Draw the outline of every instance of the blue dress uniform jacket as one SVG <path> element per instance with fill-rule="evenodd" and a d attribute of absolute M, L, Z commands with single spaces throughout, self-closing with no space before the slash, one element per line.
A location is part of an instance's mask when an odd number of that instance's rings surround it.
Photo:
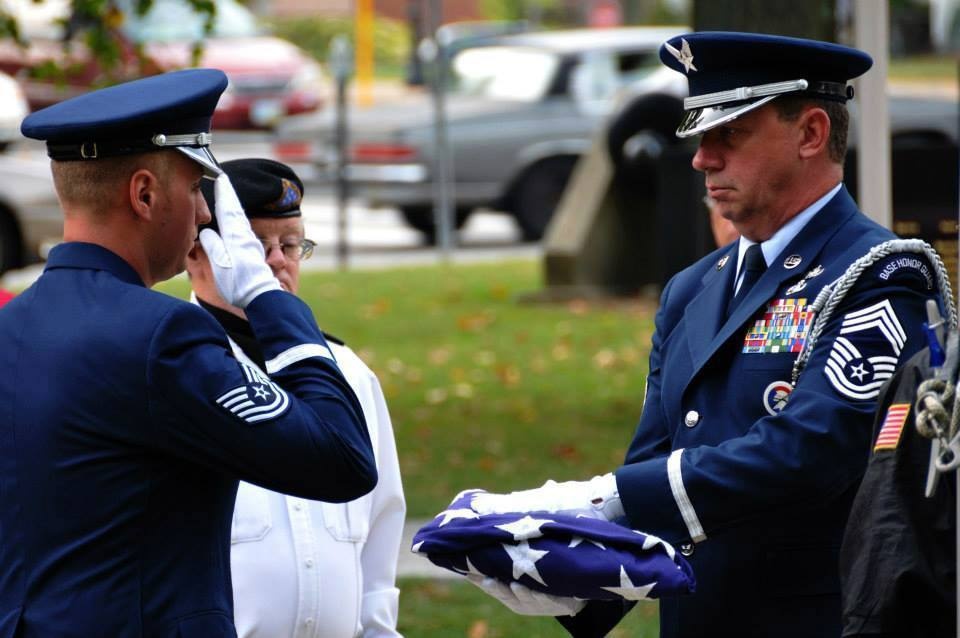
<path fill-rule="evenodd" d="M 806 337 L 809 319 L 798 313 L 870 248 L 895 236 L 860 213 L 843 188 L 808 223 L 773 262 L 728 319 L 724 315 L 736 271 L 737 243 L 720 249 L 675 276 L 664 289 L 657 315 L 643 413 L 623 466 L 615 473 L 630 525 L 681 545 L 694 568 L 698 590 L 690 597 L 661 601 L 661 635 L 667 638 L 714 636 L 801 637 L 840 636 L 838 552 L 852 498 L 865 469 L 878 388 L 896 364 L 923 347 L 924 300 L 938 297 L 932 266 L 917 254 L 888 256 L 865 272 L 831 317 L 794 389 L 790 384 L 796 345 Z M 776 323 L 795 338 L 785 345 L 773 338 L 763 322 Z"/>
<path fill-rule="evenodd" d="M 269 378 L 254 376 L 232 356 L 223 330 L 209 314 L 194 305 L 147 289 L 130 266 L 110 251 L 92 244 L 70 243 L 54 248 L 42 277 L 0 312 L 0 466 L 0 637 L 234 637 L 230 571 L 231 520 L 238 478 L 306 498 L 345 502 L 369 491 L 376 482 L 376 471 L 361 408 L 332 358 L 308 308 L 294 296 L 277 290 L 259 295 L 246 310 L 268 360 Z"/>

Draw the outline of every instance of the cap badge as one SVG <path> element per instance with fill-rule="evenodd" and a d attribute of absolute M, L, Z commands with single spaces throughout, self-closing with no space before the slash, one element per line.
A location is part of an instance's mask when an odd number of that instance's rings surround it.
<path fill-rule="evenodd" d="M 694 58 L 688 42 L 683 38 L 681 38 L 681 49 L 678 50 L 667 42 L 664 45 L 668 52 L 676 58 L 684 67 L 685 72 L 689 74 L 690 70 L 697 71 L 697 68 L 693 65 Z"/>
<path fill-rule="evenodd" d="M 726 255 L 721 258 L 718 262 L 716 266 L 717 271 L 722 270 L 727 263 L 729 259 L 729 255 Z"/>
<path fill-rule="evenodd" d="M 286 178 L 281 178 L 282 188 L 282 193 L 280 197 L 270 204 L 263 207 L 269 210 L 287 210 L 297 205 L 300 201 L 302 196 L 298 187 L 290 180 Z"/>
<path fill-rule="evenodd" d="M 802 261 L 802 257 L 796 254 L 792 254 L 785 259 L 782 266 L 786 269 L 792 269 L 797 267 Z"/>

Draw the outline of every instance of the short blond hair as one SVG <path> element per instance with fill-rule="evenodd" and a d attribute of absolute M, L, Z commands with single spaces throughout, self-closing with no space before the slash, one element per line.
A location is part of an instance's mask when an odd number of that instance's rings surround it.
<path fill-rule="evenodd" d="M 131 177 L 137 170 L 146 169 L 154 173 L 162 183 L 166 183 L 170 165 L 169 154 L 164 151 L 131 155 L 102 158 L 90 161 L 51 161 L 51 168 L 55 189 L 64 206 L 75 206 L 93 210 L 110 208 L 119 205 L 127 193 L 125 189 Z"/>

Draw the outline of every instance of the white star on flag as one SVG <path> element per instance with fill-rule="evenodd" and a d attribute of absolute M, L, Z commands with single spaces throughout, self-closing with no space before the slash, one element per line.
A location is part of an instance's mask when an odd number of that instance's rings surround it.
<path fill-rule="evenodd" d="M 531 538 L 537 538 L 543 536 L 543 532 L 539 529 L 543 524 L 553 522 L 552 520 L 546 519 L 535 519 L 528 515 L 511 523 L 494 526 L 514 535 L 514 540 L 519 541 L 527 540 Z"/>
<path fill-rule="evenodd" d="M 479 518 L 479 514 L 468 508 L 464 508 L 462 509 L 456 509 L 446 510 L 440 513 L 436 518 L 443 517 L 443 519 L 438 526 L 442 527 L 447 524 L 452 520 L 457 519 L 475 519 Z"/>
<path fill-rule="evenodd" d="M 567 548 L 574 548 L 580 545 L 585 540 L 602 549 L 607 550 L 603 543 L 592 539 L 585 539 L 579 536 L 572 536 Z"/>
<path fill-rule="evenodd" d="M 603 589 L 619 595 L 628 600 L 642 600 L 647 598 L 647 594 L 651 591 L 656 584 L 656 581 L 647 585 L 635 586 L 630 579 L 623 566 L 621 564 L 620 571 L 620 587 L 601 587 Z"/>
<path fill-rule="evenodd" d="M 675 550 L 670 544 L 665 542 L 658 537 L 650 534 L 646 534 L 642 547 L 643 550 L 648 550 L 659 544 L 663 546 L 667 554 L 672 561 L 675 557 Z"/>
<path fill-rule="evenodd" d="M 521 575 L 526 574 L 538 582 L 546 586 L 546 582 L 542 578 L 534 564 L 550 552 L 532 549 L 527 541 L 523 541 L 516 545 L 502 544 L 503 547 L 512 560 L 512 571 L 514 579 L 519 579 Z"/>

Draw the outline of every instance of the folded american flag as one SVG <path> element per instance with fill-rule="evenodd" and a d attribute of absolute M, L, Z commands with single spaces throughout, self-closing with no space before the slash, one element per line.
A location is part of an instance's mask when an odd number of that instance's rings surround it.
<path fill-rule="evenodd" d="M 544 512 L 511 513 L 479 515 L 470 508 L 470 500 L 477 491 L 468 491 L 458 495 L 447 509 L 418 531 L 413 540 L 412 551 L 424 555 L 434 564 L 462 575 L 479 574 L 495 578 L 505 583 L 517 581 L 532 589 L 553 595 L 591 600 L 641 600 L 692 593 L 696 587 L 692 568 L 672 546 L 656 537 L 609 522 L 591 518 Z"/>

